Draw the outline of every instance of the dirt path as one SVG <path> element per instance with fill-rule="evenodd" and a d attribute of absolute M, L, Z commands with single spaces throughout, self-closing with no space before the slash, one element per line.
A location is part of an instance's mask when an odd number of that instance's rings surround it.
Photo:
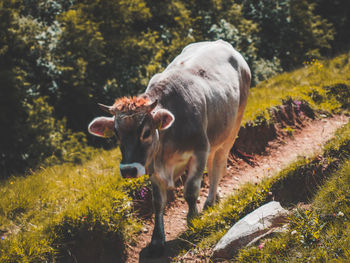
<path fill-rule="evenodd" d="M 238 186 L 246 182 L 258 182 L 264 177 L 271 176 L 295 160 L 300 156 L 309 156 L 320 152 L 325 142 L 331 138 L 336 130 L 347 122 L 348 118 L 344 116 L 335 116 L 330 118 L 315 120 L 308 123 L 300 130 L 295 131 L 292 137 L 280 138 L 270 143 L 264 155 L 258 155 L 254 157 L 257 165 L 253 167 L 242 161 L 238 161 L 234 166 L 229 166 L 226 175 L 222 178 L 220 183 L 219 192 L 222 197 L 233 194 L 239 187 Z M 181 188 L 177 198 L 167 209 L 165 214 L 164 221 L 167 244 L 167 248 L 162 258 L 156 259 L 147 259 L 146 254 L 147 250 L 143 249 L 150 243 L 154 222 L 150 221 L 145 225 L 144 230 L 137 238 L 138 242 L 132 247 L 130 246 L 128 250 L 128 262 L 170 262 L 169 257 L 172 254 L 171 249 L 174 245 L 179 234 L 186 230 L 186 223 L 187 205 L 184 200 Z M 205 182 L 198 201 L 199 212 L 201 210 L 208 192 L 208 187 Z"/>

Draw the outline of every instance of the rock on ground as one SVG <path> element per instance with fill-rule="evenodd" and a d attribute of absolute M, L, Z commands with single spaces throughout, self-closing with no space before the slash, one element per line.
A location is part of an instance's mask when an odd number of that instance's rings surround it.
<path fill-rule="evenodd" d="M 270 230 L 277 225 L 282 223 L 284 218 L 288 214 L 288 210 L 282 208 L 279 202 L 273 201 L 264 205 L 247 215 L 236 223 L 221 239 L 214 248 L 213 255 L 214 260 L 219 258 L 228 259 L 233 257 L 235 253 L 237 253 L 238 249 L 248 244 L 255 238 L 262 235 Z"/>

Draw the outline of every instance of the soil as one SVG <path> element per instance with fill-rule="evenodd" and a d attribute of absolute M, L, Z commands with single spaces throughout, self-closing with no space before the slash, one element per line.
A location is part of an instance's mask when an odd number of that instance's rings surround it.
<path fill-rule="evenodd" d="M 221 180 L 219 188 L 219 195 L 223 197 L 234 194 L 239 188 L 243 184 L 247 182 L 255 183 L 259 182 L 262 178 L 272 176 L 288 165 L 300 157 L 305 157 L 320 153 L 325 142 L 331 138 L 336 130 L 349 121 L 348 117 L 341 115 L 337 115 L 332 117 L 314 120 L 309 118 L 305 121 L 301 122 L 297 121 L 297 125 L 293 126 L 294 130 L 292 135 L 277 132 L 278 136 L 274 139 L 264 144 L 264 151 L 259 154 L 253 153 L 249 157 L 249 163 L 237 157 L 230 157 L 226 174 Z M 179 187 L 175 192 L 176 199 L 169 204 L 166 210 L 164 218 L 164 223 L 167 243 L 164 255 L 160 258 L 148 258 L 146 246 L 150 243 L 153 229 L 153 220 L 149 219 L 145 222 L 143 232 L 138 235 L 134 245 L 128 245 L 128 258 L 127 262 L 171 262 L 171 257 L 175 256 L 173 249 L 177 243 L 177 237 L 187 228 L 186 223 L 186 216 L 188 208 L 183 196 L 183 187 Z M 198 208 L 201 212 L 208 190 L 207 176 L 204 176 L 203 185 L 198 202 Z M 186 262 L 196 262 L 187 257 L 186 257 Z"/>

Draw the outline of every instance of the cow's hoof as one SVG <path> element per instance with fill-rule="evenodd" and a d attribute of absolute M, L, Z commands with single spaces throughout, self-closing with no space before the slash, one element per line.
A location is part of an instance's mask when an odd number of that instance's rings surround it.
<path fill-rule="evenodd" d="M 165 246 L 165 242 L 161 240 L 152 240 L 148 248 L 149 256 L 152 257 L 159 257 L 163 255 Z"/>
<path fill-rule="evenodd" d="M 203 205 L 203 210 L 207 210 L 208 208 L 213 206 L 213 202 L 208 202 L 210 201 L 206 200 L 204 206 Z"/>
<path fill-rule="evenodd" d="M 209 207 L 213 207 L 216 204 L 220 202 L 221 198 L 221 197 L 217 192 L 215 199 L 213 200 L 214 199 L 209 200 L 207 199 L 204 204 L 203 210 L 207 210 Z"/>
<path fill-rule="evenodd" d="M 193 212 L 195 213 L 191 213 L 189 212 L 187 216 L 187 226 L 189 227 L 193 227 L 193 220 L 199 216 L 197 215 L 199 215 L 197 211 Z"/>

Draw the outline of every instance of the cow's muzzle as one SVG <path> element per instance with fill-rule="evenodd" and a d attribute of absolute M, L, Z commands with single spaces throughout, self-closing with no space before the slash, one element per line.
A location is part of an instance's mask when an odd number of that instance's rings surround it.
<path fill-rule="evenodd" d="M 144 166 L 139 163 L 132 163 L 128 164 L 120 164 L 120 172 L 123 178 L 135 178 L 141 176 L 145 174 L 145 170 Z"/>

